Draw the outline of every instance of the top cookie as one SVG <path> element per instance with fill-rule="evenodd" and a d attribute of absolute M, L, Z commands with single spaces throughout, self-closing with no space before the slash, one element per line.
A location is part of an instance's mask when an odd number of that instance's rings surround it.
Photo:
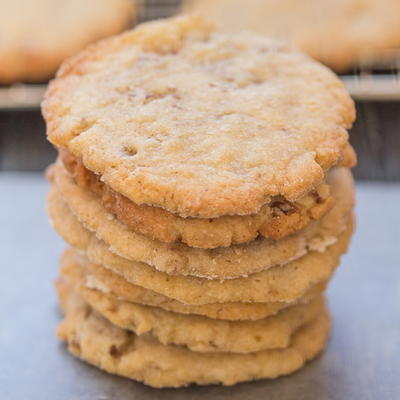
<path fill-rule="evenodd" d="M 224 215 L 245 215 L 256 213 L 272 196 L 281 195 L 290 201 L 299 198 L 321 182 L 327 170 L 340 161 L 347 144 L 347 131 L 354 119 L 354 105 L 339 79 L 326 68 L 281 43 L 253 35 L 227 35 L 216 31 L 200 17 L 179 17 L 174 19 L 143 24 L 134 30 L 91 46 L 79 55 L 64 63 L 48 90 L 43 106 L 49 140 L 57 146 L 67 148 L 84 162 L 88 169 L 100 175 L 105 183 L 137 204 L 146 204 L 161 207 L 181 216 L 212 218 Z"/>
<path fill-rule="evenodd" d="M 305 1 L 289 0 L 186 0 L 184 11 L 191 12 L 206 16 L 221 26 L 226 31 L 234 31 L 248 30 L 274 37 L 293 41 L 304 51 L 314 58 L 340 72 L 350 70 L 355 64 L 382 56 L 382 51 L 400 47 L 400 0 L 309 0 Z"/>
<path fill-rule="evenodd" d="M 127 27 L 133 18 L 134 10 L 132 0 L 65 0 L 61 1 L 51 0 L 0 0 L 0 83 L 12 83 L 18 81 L 35 81 L 46 80 L 53 76 L 62 61 L 80 50 L 89 43 L 112 34 L 118 33 Z"/>

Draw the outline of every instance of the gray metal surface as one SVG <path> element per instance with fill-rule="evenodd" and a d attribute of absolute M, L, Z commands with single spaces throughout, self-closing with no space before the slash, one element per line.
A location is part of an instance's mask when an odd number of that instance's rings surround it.
<path fill-rule="evenodd" d="M 331 308 L 335 317 L 333 333 L 328 349 L 323 355 L 294 375 L 271 381 L 248 383 L 229 388 L 217 387 L 193 387 L 177 390 L 156 390 L 128 380 L 108 375 L 71 357 L 53 335 L 60 317 L 56 304 L 53 282 L 57 274 L 58 257 L 63 245 L 48 225 L 44 210 L 45 182 L 39 175 L 0 173 L 0 249 L 1 253 L 0 302 L 0 398 L 6 400 L 18 400 L 33 399 L 48 400 L 205 399 L 252 399 L 287 400 L 400 399 L 400 391 L 400 184 L 358 184 L 358 228 L 349 254 L 345 256 L 329 291 Z"/>

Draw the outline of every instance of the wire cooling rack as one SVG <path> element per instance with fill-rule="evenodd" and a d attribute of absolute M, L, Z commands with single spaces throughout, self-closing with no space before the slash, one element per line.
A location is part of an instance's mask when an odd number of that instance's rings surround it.
<path fill-rule="evenodd" d="M 171 16 L 177 13 L 179 9 L 181 4 L 181 0 L 141 0 L 137 2 L 139 7 L 138 20 L 142 22 L 154 19 L 163 18 Z"/>
<path fill-rule="evenodd" d="M 341 77 L 352 96 L 355 100 L 376 101 L 400 101 L 400 49 L 384 50 L 379 55 L 372 58 L 366 58 L 360 61 L 356 69 L 349 74 L 343 75 Z"/>
<path fill-rule="evenodd" d="M 353 72 L 346 74 L 340 76 L 353 98 L 358 101 L 400 101 L 400 50 L 392 50 L 374 60 L 370 59 L 362 61 Z M 34 109 L 38 108 L 46 88 L 46 84 L 18 84 L 6 87 L 0 87 L 0 110 Z M 138 6 L 138 21 L 140 22 L 172 16 L 180 9 L 181 0 L 137 0 Z M 385 60 L 391 60 L 389 63 Z"/>

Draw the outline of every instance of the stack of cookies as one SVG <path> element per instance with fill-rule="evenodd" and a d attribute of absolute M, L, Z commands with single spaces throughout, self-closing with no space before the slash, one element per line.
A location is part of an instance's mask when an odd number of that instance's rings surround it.
<path fill-rule="evenodd" d="M 63 254 L 57 288 L 65 317 L 57 332 L 73 354 L 107 371 L 159 387 L 219 383 L 230 385 L 242 381 L 276 377 L 298 369 L 324 349 L 331 327 L 323 293 L 349 243 L 353 226 L 353 183 L 350 171 L 356 160 L 346 132 L 354 120 L 354 105 L 335 74 L 287 45 L 262 37 L 242 34 L 230 36 L 220 33 L 200 17 L 180 17 L 173 19 L 143 24 L 134 30 L 96 44 L 64 64 L 49 88 L 43 106 L 50 141 L 58 148 L 59 158 L 47 173 L 51 182 L 47 208 L 54 228 L 70 246 Z"/>

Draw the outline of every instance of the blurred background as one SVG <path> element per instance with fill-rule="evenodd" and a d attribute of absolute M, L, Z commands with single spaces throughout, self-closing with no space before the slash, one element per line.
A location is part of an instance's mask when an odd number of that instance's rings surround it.
<path fill-rule="evenodd" d="M 400 126 L 400 60 L 398 49 L 391 49 L 393 56 L 384 58 L 377 55 L 372 62 L 370 56 L 367 63 L 360 59 L 340 74 L 356 102 L 357 108 L 357 120 L 351 132 L 351 141 L 357 152 L 359 161 L 354 173 L 357 179 L 400 181 L 400 135 L 398 131 Z M 39 105 L 46 86 L 46 79 L 35 83 L 17 82 L 9 82 L 0 86 L 0 171 L 42 171 L 55 157 L 55 152 L 45 138 L 45 127 L 41 114 Z M 119 28 L 121 30 L 140 22 L 173 15 L 181 10 L 182 2 L 178 0 L 144 0 L 138 1 L 126 0 L 134 3 L 134 10 L 129 18 L 129 22 Z M 198 4 L 204 5 L 203 0 L 189 1 L 189 10 L 196 9 Z M 400 1 L 386 0 L 381 2 L 376 0 L 383 8 L 385 1 L 394 4 Z M 358 1 L 358 8 L 362 2 L 368 6 L 371 0 Z M 346 1 L 350 4 L 356 0 L 338 0 L 340 4 Z M 227 3 L 227 1 L 215 0 L 219 4 Z M 400 46 L 400 27 L 397 39 Z M 0 0 L 0 5 L 11 2 Z M 324 0 L 320 4 L 335 2 Z M 282 3 L 290 4 L 290 0 L 286 0 Z M 1 28 L 0 30 L 0 51 L 1 49 Z M 34 0 L 24 1 L 33 4 Z M 45 0 L 36 1 L 46 4 Z M 242 6 L 247 2 L 242 0 Z M 396 21 L 400 21 L 399 14 Z M 239 0 L 233 0 L 234 4 Z M 224 13 L 230 10 L 224 9 Z"/>

